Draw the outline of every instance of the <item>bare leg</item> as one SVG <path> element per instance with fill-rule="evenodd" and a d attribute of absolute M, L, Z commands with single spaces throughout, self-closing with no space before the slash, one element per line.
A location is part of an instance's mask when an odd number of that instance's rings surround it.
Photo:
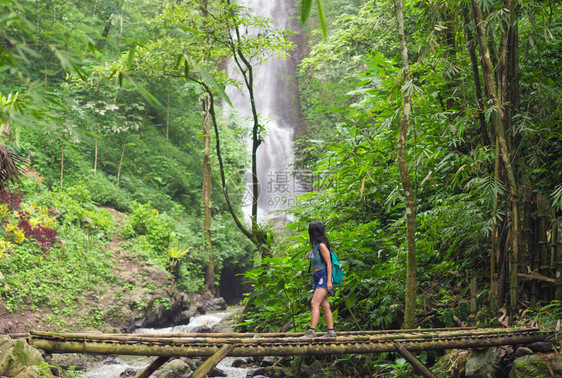
<path fill-rule="evenodd" d="M 329 302 L 328 295 L 326 295 L 321 303 L 321 307 L 322 307 L 326 323 L 328 329 L 334 329 L 333 320 L 333 316 L 331 311 Z"/>
<path fill-rule="evenodd" d="M 311 301 L 311 328 L 315 329 L 318 323 L 320 314 L 320 306 L 325 299 L 327 302 L 327 289 L 319 288 L 315 290 L 313 297 Z M 332 318 L 331 311 L 330 313 L 330 319 Z M 329 308 L 329 303 L 328 306 L 328 311 L 330 311 Z"/>

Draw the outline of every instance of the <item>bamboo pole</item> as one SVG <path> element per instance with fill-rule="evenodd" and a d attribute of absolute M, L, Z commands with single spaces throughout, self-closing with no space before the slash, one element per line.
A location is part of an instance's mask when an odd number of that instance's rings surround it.
<path fill-rule="evenodd" d="M 241 342 L 245 344 L 285 343 L 303 341 L 297 336 L 301 334 L 282 334 L 287 337 L 278 337 L 260 338 L 253 337 L 249 338 L 229 337 L 205 337 L 210 334 L 196 334 L 200 336 L 194 338 L 186 337 L 164 337 L 128 336 L 88 334 L 62 334 L 33 331 L 30 340 L 41 339 L 56 339 L 53 341 L 76 341 L 93 342 L 122 343 L 153 343 L 170 345 L 211 344 L 231 344 Z M 523 332 L 540 332 L 539 328 L 501 329 L 489 329 L 461 330 L 450 332 L 445 331 L 441 332 L 417 332 L 413 330 L 407 333 L 399 333 L 372 335 L 360 333 L 355 333 L 351 335 L 339 335 L 335 338 L 340 342 L 388 342 L 396 340 L 413 340 L 417 339 L 430 340 L 437 340 L 441 338 L 452 338 L 498 336 L 513 334 L 517 334 Z"/>
<path fill-rule="evenodd" d="M 431 372 L 424 364 L 405 348 L 401 345 L 395 345 L 396 351 L 411 365 L 414 370 L 424 377 L 429 378 L 434 378 L 437 376 Z"/>
<path fill-rule="evenodd" d="M 347 341 L 347 340 L 317 338 L 311 339 L 286 340 L 282 343 L 272 343 L 268 339 L 268 343 L 254 344 L 246 343 L 247 340 L 238 340 L 229 355 L 233 357 L 266 356 L 311 355 L 352 354 L 390 352 L 396 352 L 395 340 L 373 342 L 366 340 Z M 129 344 L 102 342 L 71 341 L 36 339 L 32 337 L 27 341 L 32 345 L 48 352 L 65 353 L 111 354 L 130 355 L 142 355 L 176 357 L 207 357 L 216 353 L 223 346 L 215 343 L 209 344 L 200 343 L 191 345 Z M 498 335 L 493 337 L 459 337 L 434 340 L 400 340 L 400 344 L 409 351 L 482 348 L 487 347 L 506 345 L 525 344 L 546 340 L 551 334 L 546 332 L 527 333 Z"/>
<path fill-rule="evenodd" d="M 231 344 L 232 345 L 224 345 L 214 354 L 210 357 L 201 365 L 193 372 L 192 378 L 203 378 L 221 361 L 234 349 L 235 345 Z"/>
<path fill-rule="evenodd" d="M 555 272 L 556 281 L 555 288 L 555 299 L 562 302 L 562 217 L 560 217 L 555 221 L 556 227 L 555 229 L 556 233 L 556 249 Z"/>
<path fill-rule="evenodd" d="M 120 337 L 125 337 L 140 341 L 143 338 L 237 338 L 268 338 L 291 337 L 300 337 L 305 333 L 284 333 L 280 332 L 274 333 L 177 333 L 145 334 L 102 334 L 80 333 L 58 333 L 39 331 L 30 331 L 30 335 L 35 336 L 80 338 L 102 340 L 114 340 Z M 344 336 L 363 335 L 398 334 L 419 333 L 451 332 L 477 330 L 485 332 L 504 332 L 509 329 L 501 328 L 487 328 L 465 327 L 453 327 L 451 328 L 437 328 L 403 329 L 380 330 L 366 331 L 338 331 L 338 335 Z M 527 330 L 535 330 L 538 328 L 530 328 Z"/>
<path fill-rule="evenodd" d="M 152 363 L 134 378 L 149 378 L 152 374 L 154 372 L 163 365 L 171 358 L 167 357 L 159 356 L 151 362 Z"/>

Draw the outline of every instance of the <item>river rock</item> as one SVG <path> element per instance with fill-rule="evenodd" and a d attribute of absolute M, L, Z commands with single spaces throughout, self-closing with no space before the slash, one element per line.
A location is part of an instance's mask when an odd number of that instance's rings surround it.
<path fill-rule="evenodd" d="M 517 358 L 522 357 L 528 355 L 532 355 L 533 353 L 533 352 L 530 348 L 524 347 L 518 347 L 516 351 L 514 357 Z"/>
<path fill-rule="evenodd" d="M 192 372 L 188 364 L 183 361 L 179 359 L 174 359 L 164 365 L 161 371 L 160 378 L 178 378 L 191 375 Z"/>
<path fill-rule="evenodd" d="M 24 340 L 13 340 L 8 336 L 0 336 L 0 376 L 10 376 L 14 377 L 25 371 L 30 367 L 39 365 L 44 362 L 39 351 L 31 346 Z"/>
<path fill-rule="evenodd" d="M 529 347 L 533 352 L 538 353 L 548 353 L 552 351 L 553 349 L 553 344 L 550 342 L 543 342 L 539 341 L 539 342 L 532 343 Z"/>
<path fill-rule="evenodd" d="M 279 366 L 269 366 L 265 368 L 266 376 L 271 377 L 278 378 L 285 377 L 286 375 L 284 370 L 285 369 Z"/>
<path fill-rule="evenodd" d="M 550 378 L 551 376 L 549 369 L 548 363 L 544 361 L 537 355 L 527 355 L 522 357 L 521 357 L 514 360 L 512 368 L 509 375 L 509 378 L 527 378 L 531 377 L 536 378 Z"/>
<path fill-rule="evenodd" d="M 225 301 L 224 298 L 220 297 L 218 298 L 212 298 L 212 299 L 208 301 L 207 306 L 208 310 L 211 311 L 222 311 L 226 310 L 227 306 Z"/>
<path fill-rule="evenodd" d="M 319 360 L 315 360 L 315 361 L 301 372 L 297 377 L 301 378 L 322 377 L 326 375 L 326 373 L 322 364 Z"/>
<path fill-rule="evenodd" d="M 464 376 L 466 364 L 471 356 L 471 351 L 469 350 L 454 349 L 449 351 L 444 355 L 443 355 L 431 369 L 436 376 L 440 378 L 459 377 Z"/>
<path fill-rule="evenodd" d="M 465 372 L 466 377 L 488 377 L 493 378 L 497 376 L 497 372 L 499 368 L 500 356 L 496 349 L 492 348 L 483 351 L 474 351 L 471 358 L 467 361 L 466 365 Z"/>
<path fill-rule="evenodd" d="M 233 361 L 231 365 L 232 367 L 243 368 L 247 368 L 251 366 L 251 364 L 246 361 L 246 360 L 238 358 Z"/>
<path fill-rule="evenodd" d="M 193 310 L 184 310 L 177 314 L 174 319 L 174 324 L 177 325 L 189 324 L 191 318 L 195 316 L 197 311 Z"/>

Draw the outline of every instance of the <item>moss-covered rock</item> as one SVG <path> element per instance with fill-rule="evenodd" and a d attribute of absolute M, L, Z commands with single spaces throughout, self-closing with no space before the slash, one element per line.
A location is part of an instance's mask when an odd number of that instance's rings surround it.
<path fill-rule="evenodd" d="M 548 363 L 543 360 L 537 355 L 527 355 L 514 360 L 512 368 L 509 375 L 509 378 L 526 378 L 530 377 L 537 378 L 547 378 L 552 377 L 549 370 Z"/>
<path fill-rule="evenodd" d="M 188 364 L 183 361 L 179 359 L 175 359 L 165 364 L 159 377 L 162 378 L 178 378 L 184 376 L 190 375 L 192 373 L 190 368 Z"/>
<path fill-rule="evenodd" d="M 446 354 L 441 357 L 435 365 L 431 367 L 432 372 L 439 378 L 447 378 L 452 377 L 454 378 L 464 376 L 465 367 L 467 362 L 471 355 L 471 351 L 467 350 L 455 349 L 453 350 L 449 350 Z"/>
<path fill-rule="evenodd" d="M 500 359 L 500 355 L 495 348 L 490 348 L 486 350 L 474 350 L 471 357 L 467 362 L 465 372 L 466 377 L 481 377 L 492 378 L 496 377 L 498 372 Z"/>
<path fill-rule="evenodd" d="M 44 362 L 44 361 L 39 351 L 32 347 L 24 340 L 13 340 L 7 336 L 0 337 L 0 376 L 2 375 L 14 377 L 21 373 L 30 367 L 39 365 Z"/>

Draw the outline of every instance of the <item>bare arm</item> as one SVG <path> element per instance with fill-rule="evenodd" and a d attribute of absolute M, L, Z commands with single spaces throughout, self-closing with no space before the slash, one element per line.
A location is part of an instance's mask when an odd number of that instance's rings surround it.
<path fill-rule="evenodd" d="M 326 263 L 327 267 L 327 289 L 328 291 L 332 289 L 333 285 L 331 281 L 332 279 L 332 271 L 331 254 L 327 247 L 324 243 L 320 243 L 320 252 Z"/>

